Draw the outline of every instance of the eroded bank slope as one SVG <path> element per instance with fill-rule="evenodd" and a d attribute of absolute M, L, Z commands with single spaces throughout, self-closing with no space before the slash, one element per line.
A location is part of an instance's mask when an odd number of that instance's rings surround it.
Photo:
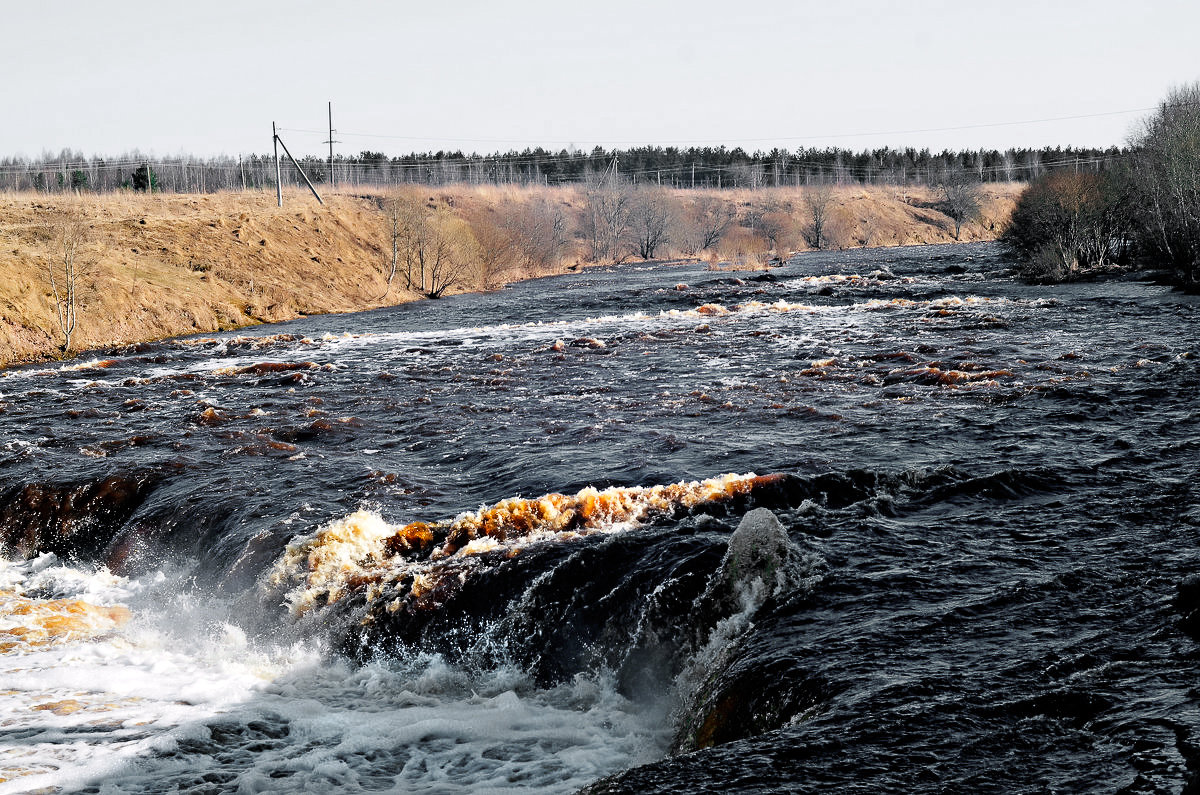
<path fill-rule="evenodd" d="M 0 197 L 0 365 L 52 355 L 61 342 L 45 264 L 58 257 L 53 218 L 74 205 L 88 218 L 91 232 L 79 255 L 81 266 L 79 323 L 71 348 L 76 350 L 287 319 L 303 314 L 360 310 L 414 298 L 405 290 L 387 289 L 380 262 L 384 232 L 382 219 L 372 201 L 352 197 L 330 196 L 324 208 L 296 197 L 277 209 L 273 194 L 153 195 L 125 194 L 84 198 L 24 195 Z"/>

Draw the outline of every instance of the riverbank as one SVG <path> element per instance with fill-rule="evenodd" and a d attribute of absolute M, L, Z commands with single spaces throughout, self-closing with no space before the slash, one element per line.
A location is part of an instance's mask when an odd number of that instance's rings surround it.
<path fill-rule="evenodd" d="M 290 192 L 279 209 L 273 193 L 147 194 L 122 193 L 79 197 L 28 193 L 0 195 L 0 366 L 57 358 L 62 339 L 45 266 L 60 257 L 53 219 L 70 210 L 82 214 L 89 232 L 79 251 L 79 322 L 72 341 L 72 352 L 193 333 L 220 331 L 314 314 L 359 311 L 421 299 L 419 291 L 406 289 L 403 272 L 388 283 L 392 260 L 393 220 L 381 209 L 381 196 L 328 194 L 322 207 L 307 193 Z M 588 198 L 582 187 L 413 186 L 405 195 L 410 202 L 445 221 L 470 268 L 449 293 L 578 269 L 592 256 L 587 219 Z M 671 228 L 655 257 L 702 256 L 715 268 L 745 267 L 812 247 L 805 233 L 809 213 L 803 188 L 751 191 L 665 191 L 671 207 Z M 953 242 L 953 223 L 940 209 L 933 190 L 903 186 L 851 186 L 832 189 L 823 247 L 887 246 Z M 1003 227 L 1022 185 L 985 185 L 979 219 L 962 227 L 961 240 L 992 240 Z M 698 245 L 702 213 L 715 208 L 729 218 L 715 243 L 701 251 Z"/>

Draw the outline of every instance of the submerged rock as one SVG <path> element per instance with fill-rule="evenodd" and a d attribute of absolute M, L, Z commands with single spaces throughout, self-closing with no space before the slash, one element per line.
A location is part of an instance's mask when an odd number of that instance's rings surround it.
<path fill-rule="evenodd" d="M 110 476 L 97 481 L 63 484 L 32 483 L 8 493 L 0 504 L 0 546 L 5 554 L 26 558 L 48 552 L 64 558 L 92 559 L 103 550 L 143 502 L 156 483 L 156 478 L 143 474 Z"/>
<path fill-rule="evenodd" d="M 672 748 L 677 754 L 747 737 L 778 727 L 799 709 L 811 704 L 813 697 L 801 674 L 790 670 L 775 671 L 743 670 L 738 666 L 737 641 L 752 625 L 752 618 L 765 603 L 807 592 L 815 581 L 815 572 L 823 559 L 796 544 L 774 513 L 764 507 L 748 511 L 729 540 L 725 556 L 696 607 L 700 619 L 696 628 L 710 628 L 705 639 L 699 642 L 690 666 L 682 675 L 684 710 Z"/>
<path fill-rule="evenodd" d="M 757 580 L 777 592 L 788 585 L 788 566 L 798 554 L 798 549 L 789 537 L 785 528 L 773 512 L 765 508 L 757 508 L 746 513 L 735 532 L 730 537 L 726 554 L 721 567 L 713 581 L 712 592 L 724 599 L 737 598 L 745 587 L 750 586 Z"/>

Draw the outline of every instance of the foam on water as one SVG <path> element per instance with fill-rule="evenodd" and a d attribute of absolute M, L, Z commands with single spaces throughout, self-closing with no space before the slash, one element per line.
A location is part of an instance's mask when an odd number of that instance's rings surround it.
<path fill-rule="evenodd" d="M 408 595 L 419 602 L 444 580 L 462 580 L 480 554 L 504 549 L 512 556 L 531 544 L 569 540 L 595 532 L 614 533 L 629 529 L 650 516 L 666 514 L 675 509 L 729 499 L 773 482 L 777 476 L 727 474 L 706 480 L 642 487 L 585 488 L 573 496 L 553 493 L 535 499 L 509 498 L 475 512 L 463 512 L 450 522 L 411 522 L 402 526 L 389 524 L 377 513 L 361 509 L 292 542 L 276 564 L 266 583 L 267 592 L 276 591 L 296 616 L 340 600 L 350 592 L 366 590 L 368 603 L 392 592 L 383 586 L 409 581 Z M 402 600 L 397 596 L 388 609 L 398 610 Z"/>
<path fill-rule="evenodd" d="M 234 622 L 232 605 L 182 591 L 183 573 L 159 572 L 138 580 L 63 566 L 51 554 L 23 563 L 0 562 L 0 585 L 13 600 L 48 609 L 67 599 L 100 611 L 125 611 L 132 619 L 60 634 L 53 643 L 8 645 L 0 657 L 0 724 L 8 737 L 20 739 L 0 749 L 0 793 L 39 790 L 121 793 L 175 791 L 203 785 L 239 792 L 327 791 L 462 792 L 489 790 L 566 791 L 664 752 L 663 715 L 629 704 L 603 672 L 542 691 L 512 668 L 466 672 L 433 655 L 361 666 L 331 661 L 319 646 L 265 638 Z"/>

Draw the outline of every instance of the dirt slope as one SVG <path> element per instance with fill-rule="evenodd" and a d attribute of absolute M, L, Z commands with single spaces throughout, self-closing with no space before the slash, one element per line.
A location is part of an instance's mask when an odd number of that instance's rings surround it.
<path fill-rule="evenodd" d="M 76 200 L 93 223 L 93 239 L 84 246 L 81 259 L 87 263 L 79 325 L 72 346 L 74 350 L 292 318 L 302 314 L 359 310 L 415 299 L 411 293 L 387 288 L 380 267 L 382 242 L 387 239 L 382 218 L 371 200 L 339 196 L 328 197 L 326 208 L 300 195 L 290 196 L 281 210 L 271 194 L 226 194 L 209 196 L 124 194 L 79 199 L 25 195 L 0 197 L 0 364 L 42 358 L 52 353 L 61 341 L 44 267 L 56 250 L 48 220 Z"/>

